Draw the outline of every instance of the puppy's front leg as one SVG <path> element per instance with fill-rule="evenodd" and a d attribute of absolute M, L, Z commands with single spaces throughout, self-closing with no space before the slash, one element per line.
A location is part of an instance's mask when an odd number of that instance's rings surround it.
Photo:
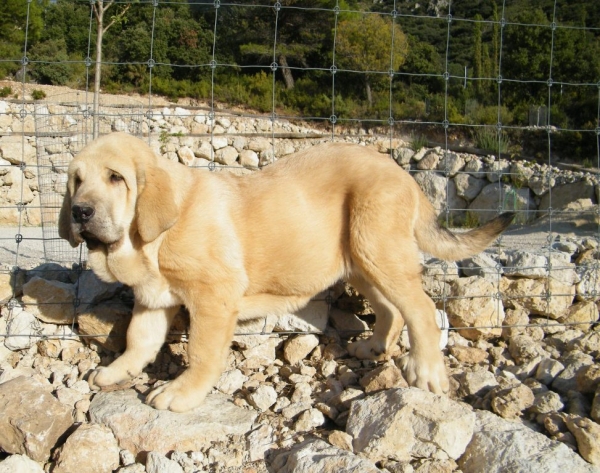
<path fill-rule="evenodd" d="M 154 360 L 165 340 L 172 321 L 179 308 L 175 307 L 164 309 L 151 310 L 136 302 L 134 306 L 133 313 L 127 332 L 126 349 L 123 354 L 107 367 L 101 367 L 92 372 L 87 380 L 92 388 L 112 385 L 122 383 L 138 375 L 148 364 Z"/>
<path fill-rule="evenodd" d="M 190 312 L 190 327 L 188 349 L 189 366 L 178 378 L 155 389 L 148 395 L 146 402 L 158 409 L 168 409 L 175 412 L 183 412 L 199 406 L 218 380 L 226 363 L 228 352 L 233 336 L 236 324 L 236 315 L 230 306 L 231 302 L 220 299 L 212 300 L 204 291 L 198 291 L 204 295 L 202 302 L 198 304 L 186 304 Z"/>

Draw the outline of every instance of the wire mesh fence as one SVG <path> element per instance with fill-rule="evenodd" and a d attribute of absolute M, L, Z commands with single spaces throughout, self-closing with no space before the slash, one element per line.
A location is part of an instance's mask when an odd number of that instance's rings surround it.
<path fill-rule="evenodd" d="M 493 301 L 488 323 L 474 330 L 523 325 L 523 321 L 504 319 L 504 307 L 526 307 L 533 315 L 535 324 L 593 324 L 599 319 L 595 303 L 600 297 L 597 251 L 600 233 L 596 168 L 600 168 L 600 76 L 584 59 L 561 69 L 572 32 L 578 33 L 577 45 L 599 35 L 600 24 L 562 24 L 566 6 L 552 1 L 545 22 L 534 16 L 528 21 L 512 16 L 510 1 L 493 2 L 495 14 L 460 16 L 449 6 L 431 2 L 430 10 L 407 9 L 400 2 L 386 1 L 362 9 L 360 2 L 324 1 L 247 2 L 62 0 L 45 7 L 65 5 L 83 13 L 80 28 L 85 34 L 78 53 L 62 58 L 35 45 L 33 30 L 36 26 L 36 1 L 23 0 L 19 28 L 25 34 L 19 48 L 0 57 L 0 66 L 16 69 L 7 97 L 0 101 L 0 145 L 4 180 L 2 262 L 12 288 L 7 298 L 17 304 L 21 288 L 18 275 L 46 261 L 76 268 L 69 280 L 77 290 L 64 309 L 76 312 L 88 302 L 79 298 L 79 284 L 86 258 L 85 250 L 73 249 L 57 235 L 56 222 L 65 187 L 66 167 L 75 154 L 96 134 L 120 130 L 142 137 L 161 155 L 194 166 L 242 173 L 265 166 L 297 149 L 323 141 L 354 141 L 378 146 L 412 174 L 440 210 L 440 221 L 449 227 L 477 225 L 508 209 L 517 213 L 517 228 L 500 242 L 491 261 L 454 266 L 426 260 L 426 274 L 431 275 L 431 294 L 442 309 L 462 301 L 475 301 L 470 311 L 479 312 L 484 301 Z M 164 53 L 164 35 L 180 8 L 194 8 L 204 30 L 188 31 L 188 56 L 173 58 Z M 127 39 L 118 44 L 129 52 L 127 58 L 109 50 L 97 70 L 101 29 L 124 22 L 128 14 L 145 18 L 136 34 L 124 27 L 120 31 Z M 143 95 L 131 97 L 94 94 L 94 80 L 100 72 L 120 69 Z M 406 51 L 417 48 L 407 32 L 430 30 L 441 44 L 438 67 L 424 68 Z M 464 29 L 472 30 L 475 44 L 486 34 L 492 38 L 487 63 L 476 55 L 465 64 Z M 237 17 L 253 39 L 244 48 L 245 62 L 236 61 L 228 37 Z M 160 95 L 183 76 L 196 78 L 186 83 L 197 99 L 176 104 Z M 81 89 L 62 94 L 31 81 L 33 77 L 53 77 L 60 72 Z M 487 282 L 461 294 L 452 288 L 454 278 L 473 270 Z M 302 89 L 310 77 L 318 77 L 318 87 L 308 90 L 310 104 L 294 109 L 290 104 L 301 99 L 290 91 Z M 538 40 L 522 46 L 542 62 L 521 62 L 513 50 L 520 37 Z M 574 322 L 561 315 L 574 303 L 588 300 L 587 314 Z M 532 95 L 519 121 L 508 107 L 512 96 Z M 587 123 L 574 118 L 574 100 L 586 104 Z M 304 52 L 312 40 L 327 52 L 315 58 Z M 293 36 L 293 30 L 303 22 L 311 26 L 310 34 Z M 100 9 L 110 9 L 112 16 L 105 25 L 98 23 Z M 205 35 L 205 54 L 195 54 L 200 36 Z M 572 201 L 566 196 L 565 185 L 581 191 Z M 555 165 L 566 157 L 574 158 L 563 172 Z M 526 287 L 515 288 L 517 278 L 532 278 Z M 332 291 L 320 301 L 330 307 L 334 300 Z M 527 250 L 534 255 L 512 254 L 506 250 Z M 523 146 L 516 152 L 510 148 L 516 139 Z M 437 90 L 436 94 L 416 94 L 424 89 Z M 362 93 L 364 107 L 352 99 Z M 467 333 L 456 320 L 452 328 Z M 58 303 L 38 300 L 39 305 Z"/>

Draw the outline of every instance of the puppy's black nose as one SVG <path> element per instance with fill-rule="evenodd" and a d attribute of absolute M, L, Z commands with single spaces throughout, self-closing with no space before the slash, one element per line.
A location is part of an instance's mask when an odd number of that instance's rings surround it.
<path fill-rule="evenodd" d="M 93 216 L 95 211 L 92 207 L 75 205 L 72 208 L 72 214 L 73 218 L 76 223 L 85 223 L 89 221 Z"/>

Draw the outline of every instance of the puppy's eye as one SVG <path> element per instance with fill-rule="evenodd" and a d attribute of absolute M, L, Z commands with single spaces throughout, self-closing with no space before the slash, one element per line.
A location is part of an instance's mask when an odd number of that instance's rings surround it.
<path fill-rule="evenodd" d="M 125 179 L 121 175 L 115 172 L 111 172 L 109 178 L 112 184 L 113 183 L 119 183 L 123 181 Z"/>
<path fill-rule="evenodd" d="M 81 178 L 78 176 L 76 176 L 74 182 L 74 189 L 75 191 L 81 186 L 82 182 Z"/>

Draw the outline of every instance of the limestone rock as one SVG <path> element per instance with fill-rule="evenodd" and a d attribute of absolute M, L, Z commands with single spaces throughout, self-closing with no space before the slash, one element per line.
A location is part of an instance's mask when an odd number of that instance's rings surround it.
<path fill-rule="evenodd" d="M 546 353 L 538 342 L 528 335 L 524 334 L 517 334 L 510 338 L 509 343 L 509 351 L 511 355 L 517 363 L 522 364 L 537 357 L 540 357 L 546 355 Z"/>
<path fill-rule="evenodd" d="M 188 451 L 201 450 L 216 438 L 222 438 L 227 435 L 243 435 L 250 431 L 256 416 L 256 412 L 237 407 L 221 394 L 209 394 L 201 406 L 189 412 L 183 413 L 175 413 L 168 411 L 159 411 L 143 403 L 136 392 L 132 390 L 101 392 L 95 395 L 90 406 L 89 413 L 91 421 L 108 426 L 113 432 L 121 448 L 126 449 L 136 455 L 142 452 L 156 451 L 165 454 L 171 450 Z"/>
<path fill-rule="evenodd" d="M 532 406 L 534 402 L 534 395 L 531 389 L 527 386 L 523 384 L 517 384 L 519 385 L 499 390 L 493 393 L 492 397 L 491 406 L 494 412 L 504 418 L 509 419 L 514 419 L 520 416 L 524 410 Z"/>
<path fill-rule="evenodd" d="M 600 300 L 600 279 L 598 276 L 598 269 L 595 264 L 584 264 L 577 266 L 576 270 L 579 280 L 576 286 L 576 294 L 578 300 L 596 301 Z"/>
<path fill-rule="evenodd" d="M 215 387 L 222 392 L 226 394 L 232 394 L 242 388 L 244 383 L 249 379 L 238 369 L 235 369 L 223 372 L 220 378 Z"/>
<path fill-rule="evenodd" d="M 600 465 L 600 425 L 586 418 L 574 416 L 566 416 L 566 424 L 569 430 L 576 438 L 579 452 L 584 459 L 594 465 Z"/>
<path fill-rule="evenodd" d="M 78 279 L 77 296 L 81 300 L 81 305 L 78 309 L 79 312 L 91 304 L 97 304 L 106 300 L 114 298 L 123 287 L 123 285 L 119 283 L 108 283 L 101 281 L 93 271 L 88 270 L 82 272 Z"/>
<path fill-rule="evenodd" d="M 327 303 L 323 300 L 312 300 L 302 309 L 293 314 L 285 314 L 279 317 L 273 330 L 276 332 L 299 331 L 320 332 L 324 331 L 327 325 L 329 308 Z"/>
<path fill-rule="evenodd" d="M 456 176 L 459 171 L 464 167 L 465 163 L 464 159 L 455 153 L 449 152 L 445 152 L 443 156 L 440 160 L 437 166 L 437 170 L 445 173 L 448 177 L 452 177 Z"/>
<path fill-rule="evenodd" d="M 563 208 L 575 201 L 582 199 L 589 199 L 593 202 L 595 199 L 595 193 L 594 184 L 587 180 L 582 180 L 578 182 L 560 185 L 553 187 L 552 194 L 548 193 L 542 196 L 539 207 L 540 211 L 546 211 L 550 206 L 556 210 Z"/>
<path fill-rule="evenodd" d="M 315 335 L 310 334 L 306 335 L 298 335 L 287 340 L 284 345 L 284 357 L 287 362 L 292 365 L 296 364 L 306 357 L 319 343 L 319 338 Z"/>
<path fill-rule="evenodd" d="M 486 175 L 488 180 L 493 183 L 499 181 L 503 175 L 507 175 L 510 171 L 510 164 L 507 160 L 501 159 L 490 163 L 489 169 Z"/>
<path fill-rule="evenodd" d="M 568 286 L 573 285 L 578 282 L 578 276 L 575 270 L 575 264 L 571 263 L 571 259 L 570 254 L 558 251 L 554 251 L 549 254 L 548 251 L 539 250 L 537 251 L 513 250 L 507 252 L 507 256 L 505 274 L 511 277 L 523 277 L 535 279 L 551 277 L 554 280 Z"/>
<path fill-rule="evenodd" d="M 167 458 L 164 454 L 154 451 L 148 453 L 146 461 L 146 473 L 184 473 L 183 468 L 176 462 L 172 460 Z"/>
<path fill-rule="evenodd" d="M 239 159 L 240 163 L 243 167 L 253 169 L 258 169 L 260 161 L 258 156 L 256 152 L 251 150 L 242 150 L 239 155 Z"/>
<path fill-rule="evenodd" d="M 575 288 L 571 285 L 566 285 L 554 280 L 542 279 L 529 279 L 525 278 L 513 279 L 503 277 L 500 282 L 500 290 L 503 296 L 503 300 L 507 307 L 514 308 L 521 308 L 526 310 L 533 314 L 548 316 L 553 319 L 557 319 L 562 316 L 571 305 L 575 294 Z M 549 299 L 545 296 L 550 292 L 552 295 Z"/>
<path fill-rule="evenodd" d="M 196 149 L 194 153 L 197 158 L 206 160 L 210 161 L 213 160 L 213 149 L 210 143 L 206 141 L 202 141 L 198 149 Z"/>
<path fill-rule="evenodd" d="M 486 351 L 480 348 L 474 347 L 452 346 L 449 350 L 452 355 L 461 363 L 474 364 L 484 363 L 488 361 L 489 355 Z"/>
<path fill-rule="evenodd" d="M 373 370 L 360 379 L 360 385 L 365 388 L 365 393 L 373 393 L 392 388 L 399 388 L 397 387 L 407 388 L 408 384 L 404 378 L 403 378 L 401 370 L 392 363 L 387 363 Z"/>
<path fill-rule="evenodd" d="M 436 258 L 431 258 L 426 261 L 423 270 L 423 287 L 426 293 L 431 297 L 435 299 L 445 298 L 450 296 L 450 282 L 459 278 L 459 271 L 457 263 L 443 261 Z"/>
<path fill-rule="evenodd" d="M 180 162 L 185 165 L 187 166 L 191 166 L 194 164 L 195 160 L 195 156 L 192 150 L 188 147 L 187 146 L 183 146 L 177 150 L 177 154 Z"/>
<path fill-rule="evenodd" d="M 248 142 L 248 149 L 249 149 L 258 153 L 264 151 L 272 149 L 272 142 L 266 138 L 261 137 L 257 137 L 252 139 Z"/>
<path fill-rule="evenodd" d="M 336 447 L 337 447 L 350 452 L 353 452 L 352 437 L 345 432 L 339 430 L 335 430 L 329 434 L 328 439 L 329 443 Z"/>
<path fill-rule="evenodd" d="M 311 408 L 301 413 L 294 425 L 294 430 L 297 432 L 308 432 L 318 427 L 319 427 L 325 423 L 325 418 L 323 414 L 319 410 L 315 408 Z"/>
<path fill-rule="evenodd" d="M 422 159 L 418 161 L 417 165 L 417 169 L 425 171 L 426 170 L 433 170 L 437 168 L 440 160 L 440 157 L 436 151 L 437 150 L 430 150 Z"/>
<path fill-rule="evenodd" d="M 398 461 L 408 461 L 414 456 L 430 457 L 440 451 L 455 460 L 460 457 L 471 439 L 476 416 L 468 405 L 451 400 L 444 396 L 439 396 L 414 388 L 387 390 L 354 402 L 351 407 L 346 430 L 353 438 L 354 451 L 373 461 L 378 461 L 389 458 Z"/>
<path fill-rule="evenodd" d="M 402 147 L 394 151 L 393 155 L 396 162 L 400 165 L 408 165 L 415 153 L 411 148 Z"/>
<path fill-rule="evenodd" d="M 482 189 L 478 196 L 470 203 L 469 210 L 473 215 L 477 217 L 479 224 L 483 224 L 497 216 L 499 207 L 507 211 L 513 211 L 518 210 L 523 219 L 527 221 L 534 218 L 537 208 L 528 188 L 515 189 L 511 186 L 497 182 L 488 185 Z"/>
<path fill-rule="evenodd" d="M 11 163 L 18 165 L 22 162 L 33 165 L 37 165 L 36 149 L 25 140 L 24 143 L 20 136 L 4 136 L 0 138 L 0 156 Z"/>
<path fill-rule="evenodd" d="M 598 321 L 599 317 L 599 312 L 595 302 L 590 300 L 584 301 L 576 303 L 569 307 L 562 315 L 559 320 L 562 323 L 573 325 L 582 324 L 580 328 L 585 330 L 591 324 Z"/>
<path fill-rule="evenodd" d="M 329 319 L 331 324 L 341 336 L 352 336 L 366 331 L 369 329 L 368 324 L 358 317 L 353 313 L 335 308 L 332 308 Z"/>
<path fill-rule="evenodd" d="M 39 462 L 47 461 L 58 440 L 73 424 L 72 410 L 58 401 L 50 393 L 48 387 L 31 378 L 19 377 L 0 385 L 0 447 L 4 452 L 25 454 L 32 459 Z"/>
<path fill-rule="evenodd" d="M 480 368 L 473 371 L 467 371 L 462 373 L 457 376 L 457 380 L 459 381 L 460 385 L 458 392 L 461 396 L 466 397 L 473 396 L 482 397 L 499 384 L 493 373 L 485 369 Z"/>
<path fill-rule="evenodd" d="M 487 297 L 482 299 L 481 294 L 493 294 L 497 291 L 493 284 L 482 278 L 474 276 L 466 278 L 462 278 L 452 281 L 451 286 L 452 299 L 448 300 L 446 304 L 446 309 L 451 326 L 458 328 L 458 333 L 467 339 L 474 340 L 498 336 L 502 333 L 501 324 L 505 317 L 504 308 L 501 301 Z"/>
<path fill-rule="evenodd" d="M 76 471 L 80 473 L 112 473 L 119 465 L 119 449 L 117 441 L 111 431 L 106 427 L 96 424 L 83 424 L 68 437 L 64 445 L 59 448 L 55 454 L 56 465 L 53 473 L 70 473 Z"/>
<path fill-rule="evenodd" d="M 464 170 L 467 173 L 479 179 L 486 177 L 485 167 L 484 163 L 479 159 L 472 159 L 466 163 Z"/>
<path fill-rule="evenodd" d="M 459 174 L 455 176 L 454 180 L 456 187 L 458 196 L 463 198 L 468 202 L 470 202 L 477 197 L 483 188 L 488 185 L 488 181 L 484 179 L 479 179 L 469 174 Z"/>
<path fill-rule="evenodd" d="M 536 432 L 522 424 L 505 420 L 488 411 L 476 411 L 476 424 L 472 440 L 467 447 L 465 453 L 458 461 L 458 465 L 464 473 L 502 473 L 506 472 L 521 473 L 541 472 L 548 473 L 592 473 L 598 471 L 565 445 Z"/>
<path fill-rule="evenodd" d="M 592 357 L 579 351 L 573 351 L 562 357 L 561 360 L 565 367 L 555 379 L 552 384 L 552 389 L 562 394 L 566 394 L 570 391 L 575 391 L 578 389 L 576 376 L 579 370 L 584 367 L 593 363 Z"/>
<path fill-rule="evenodd" d="M 593 400 L 590 413 L 590 417 L 595 421 L 600 424 L 600 387 L 599 387 L 596 392 Z"/>
<path fill-rule="evenodd" d="M 595 364 L 584 366 L 578 370 L 575 377 L 576 379 L 577 387 L 579 392 L 587 394 L 591 394 L 595 393 L 600 386 L 600 364 L 596 363 Z"/>
<path fill-rule="evenodd" d="M 23 295 L 22 300 L 27 310 L 44 322 L 58 324 L 72 324 L 75 318 L 75 309 L 73 305 L 73 301 L 76 295 L 75 288 L 72 284 L 68 284 L 57 281 L 49 281 L 38 277 L 34 277 L 23 286 Z"/>
<path fill-rule="evenodd" d="M 492 257 L 485 253 L 481 253 L 472 257 L 459 262 L 458 266 L 461 268 L 465 276 L 478 276 L 483 277 L 489 280 L 493 283 L 498 281 L 500 276 L 504 273 L 502 266 L 497 263 Z"/>
<path fill-rule="evenodd" d="M 44 470 L 40 464 L 40 463 L 34 461 L 25 455 L 15 454 L 17 455 L 11 455 L 4 460 L 0 462 L 0 473 L 44 473 Z"/>
<path fill-rule="evenodd" d="M 548 391 L 535 394 L 533 404 L 528 411 L 540 414 L 549 414 L 553 412 L 557 412 L 561 410 L 564 406 L 563 402 L 558 394 L 552 391 Z"/>
<path fill-rule="evenodd" d="M 248 399 L 251 405 L 262 411 L 266 411 L 276 402 L 277 398 L 277 393 L 275 389 L 271 386 L 262 384 L 255 391 L 249 394 Z"/>
<path fill-rule="evenodd" d="M 36 317 L 27 311 L 23 310 L 19 307 L 12 308 L 12 314 L 6 326 L 6 332 L 9 336 L 4 339 L 4 344 L 6 348 L 13 351 L 26 349 L 36 344 L 39 339 L 36 335 L 40 335 L 41 331 L 39 322 Z"/>
<path fill-rule="evenodd" d="M 264 458 L 266 452 L 276 447 L 274 436 L 273 428 L 267 424 L 264 424 L 259 427 L 248 434 L 246 438 L 247 449 L 250 463 Z"/>
<path fill-rule="evenodd" d="M 219 149 L 215 152 L 215 161 L 221 164 L 230 166 L 235 164 L 237 160 L 238 156 L 238 152 L 233 146 L 227 146 Z"/>
<path fill-rule="evenodd" d="M 564 369 L 564 365 L 560 361 L 549 358 L 543 358 L 541 362 L 540 362 L 536 371 L 535 378 L 539 381 L 546 385 L 550 385 L 554 380 Z"/>
<path fill-rule="evenodd" d="M 439 213 L 447 206 L 451 209 L 458 210 L 466 209 L 467 205 L 465 200 L 458 196 L 456 185 L 453 180 L 449 180 L 437 172 L 431 171 L 422 171 L 414 174 L 414 178 Z M 462 214 L 459 212 L 454 212 L 458 215 Z"/>
<path fill-rule="evenodd" d="M 94 341 L 105 349 L 115 352 L 121 352 L 125 349 L 126 343 L 126 333 L 131 317 L 131 309 L 121 303 L 110 303 L 106 303 L 91 307 L 78 315 L 78 320 L 79 332 L 83 335 L 89 335 L 88 339 Z"/>
<path fill-rule="evenodd" d="M 274 473 L 314 473 L 335 472 L 380 473 L 380 470 L 371 461 L 357 456 L 345 450 L 332 446 L 321 440 L 311 439 L 294 446 L 290 451 L 276 455 L 271 465 Z"/>

